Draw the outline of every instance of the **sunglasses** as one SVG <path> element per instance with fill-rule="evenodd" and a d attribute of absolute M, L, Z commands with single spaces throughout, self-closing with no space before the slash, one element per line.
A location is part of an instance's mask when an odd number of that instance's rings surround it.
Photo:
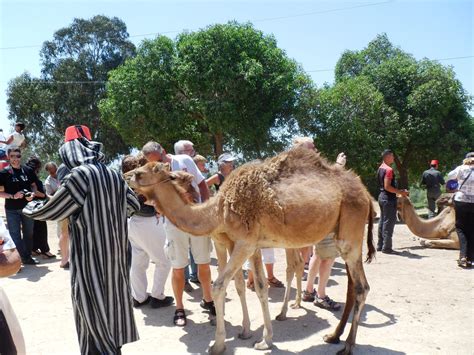
<path fill-rule="evenodd" d="M 12 154 L 11 153 L 10 158 L 21 158 L 21 154 Z"/>

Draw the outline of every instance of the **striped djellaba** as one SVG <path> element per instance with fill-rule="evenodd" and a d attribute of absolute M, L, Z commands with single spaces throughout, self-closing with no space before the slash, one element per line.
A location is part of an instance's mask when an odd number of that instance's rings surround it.
<path fill-rule="evenodd" d="M 100 143 L 80 138 L 65 143 L 60 150 L 60 157 L 71 172 L 64 180 L 61 187 L 51 199 L 43 205 L 33 201 L 23 210 L 26 215 L 39 220 L 61 220 L 69 217 L 71 282 L 71 292 L 74 313 L 81 353 L 86 354 L 97 352 L 104 354 L 119 353 L 121 345 L 138 340 L 138 334 L 134 320 L 127 264 L 127 214 L 139 209 L 139 202 L 120 174 L 110 169 L 105 165 Z"/>

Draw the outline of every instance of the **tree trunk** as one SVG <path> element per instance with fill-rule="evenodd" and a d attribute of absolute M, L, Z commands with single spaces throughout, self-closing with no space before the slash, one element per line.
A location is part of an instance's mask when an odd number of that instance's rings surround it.
<path fill-rule="evenodd" d="M 224 145 L 223 139 L 223 135 L 221 132 L 217 132 L 219 133 L 214 134 L 214 152 L 217 158 L 218 157 L 223 153 L 223 143 Z"/>
<path fill-rule="evenodd" d="M 399 157 L 395 156 L 395 161 L 397 168 L 398 171 L 400 175 L 398 182 L 398 188 L 401 189 L 408 189 L 408 172 L 404 165 L 398 158 Z"/>

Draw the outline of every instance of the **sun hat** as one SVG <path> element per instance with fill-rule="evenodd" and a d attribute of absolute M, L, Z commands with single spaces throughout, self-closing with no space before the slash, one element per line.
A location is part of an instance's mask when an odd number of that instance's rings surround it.
<path fill-rule="evenodd" d="M 68 127 L 67 126 L 65 133 L 65 142 L 66 142 L 83 137 L 89 140 L 92 140 L 90 131 L 88 127 L 84 125 L 73 125 Z"/>
<path fill-rule="evenodd" d="M 232 155 L 229 153 L 222 153 L 218 158 L 218 164 L 222 164 L 226 162 L 231 162 L 236 160 L 236 158 Z"/>

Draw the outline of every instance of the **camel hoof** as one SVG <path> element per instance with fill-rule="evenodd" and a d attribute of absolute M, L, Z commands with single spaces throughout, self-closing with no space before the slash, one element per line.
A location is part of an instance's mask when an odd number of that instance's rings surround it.
<path fill-rule="evenodd" d="M 340 340 L 339 337 L 338 337 L 333 334 L 328 334 L 324 336 L 323 339 L 326 343 L 337 344 L 341 341 Z"/>
<path fill-rule="evenodd" d="M 283 321 L 287 319 L 287 316 L 284 314 L 280 314 L 276 316 L 276 320 L 279 321 Z"/>
<path fill-rule="evenodd" d="M 429 241 L 424 240 L 420 240 L 420 245 L 427 248 L 431 248 L 432 247 L 432 243 Z"/>
<path fill-rule="evenodd" d="M 289 306 L 293 309 L 297 309 L 301 308 L 301 304 L 298 302 Z"/>
<path fill-rule="evenodd" d="M 255 343 L 254 348 L 254 349 L 259 350 L 268 350 L 270 349 L 272 345 L 271 343 L 267 343 L 263 338 L 260 342 Z"/>
<path fill-rule="evenodd" d="M 225 345 L 219 346 L 218 346 L 215 344 L 209 348 L 209 354 L 214 355 L 219 355 L 224 353 L 225 349 Z"/>
<path fill-rule="evenodd" d="M 242 332 L 238 334 L 238 338 L 243 340 L 248 339 L 252 337 L 252 333 L 249 331 L 242 331 Z"/>

